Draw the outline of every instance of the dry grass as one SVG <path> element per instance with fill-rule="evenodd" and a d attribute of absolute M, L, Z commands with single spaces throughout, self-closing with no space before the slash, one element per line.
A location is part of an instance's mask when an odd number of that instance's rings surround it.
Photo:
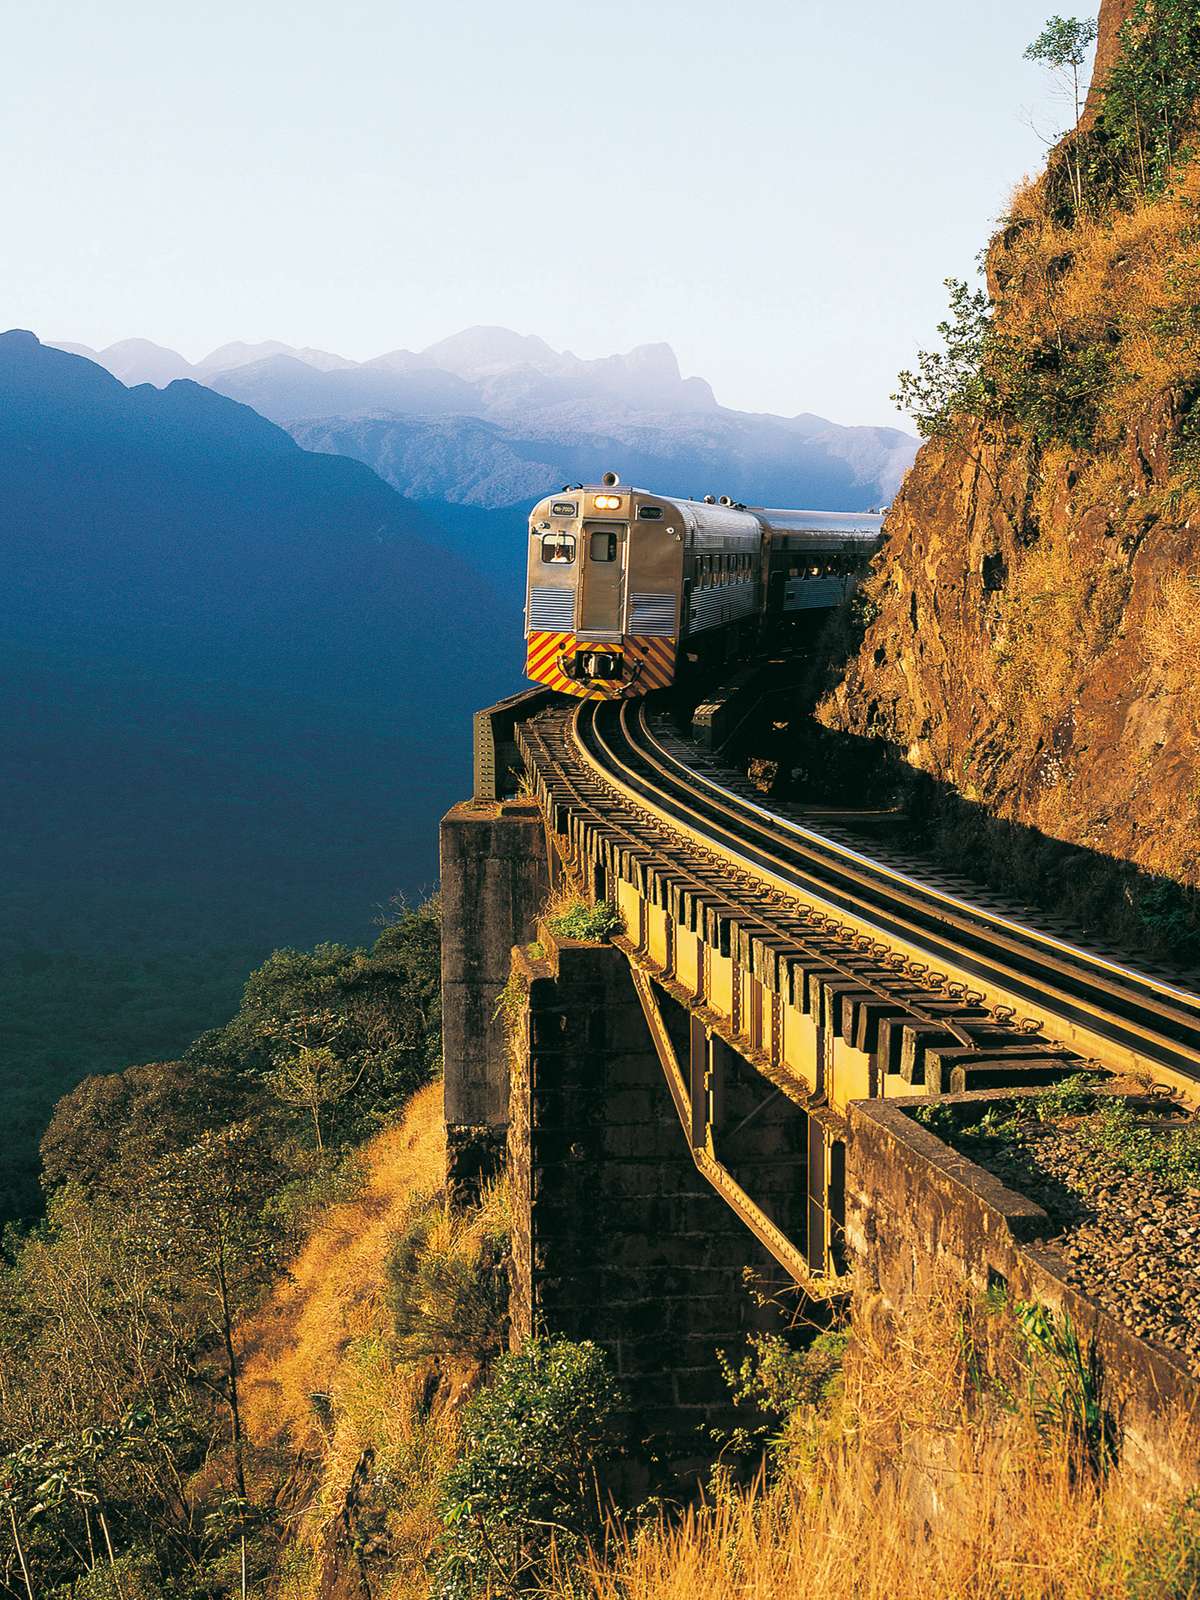
<path fill-rule="evenodd" d="M 385 1339 L 356 1342 L 333 1376 L 330 1392 L 334 1420 L 316 1492 L 296 1527 L 290 1578 L 276 1588 L 273 1600 L 311 1600 L 317 1589 L 316 1574 L 337 1532 L 349 1524 L 357 1541 L 375 1536 L 380 1544 L 372 1576 L 376 1600 L 426 1600 L 433 1548 L 442 1527 L 439 1509 L 442 1478 L 456 1451 L 462 1394 L 455 1386 L 441 1384 L 431 1363 L 414 1364 L 396 1356 Z M 349 1559 L 343 1542 L 338 1565 L 345 1570 Z"/>
<path fill-rule="evenodd" d="M 244 1329 L 244 1414 L 261 1473 L 283 1484 L 296 1463 L 302 1469 L 283 1499 L 292 1511 L 270 1600 L 306 1600 L 353 1577 L 357 1552 L 369 1563 L 375 1600 L 427 1600 L 432 1549 L 442 1527 L 439 1509 L 442 1479 L 455 1454 L 462 1403 L 478 1382 L 485 1343 L 504 1330 L 489 1270 L 502 1255 L 509 1220 L 504 1184 L 488 1186 L 480 1205 L 465 1213 L 451 1210 L 444 1197 L 445 1145 L 440 1084 L 416 1093 L 401 1124 L 378 1135 L 363 1151 L 367 1183 L 359 1198 L 329 1207 L 263 1311 Z"/>
<path fill-rule="evenodd" d="M 361 1196 L 330 1208 L 265 1306 L 243 1331 L 243 1407 L 248 1437 L 259 1447 L 286 1445 L 297 1451 L 321 1450 L 325 1441 L 311 1397 L 327 1393 L 340 1360 L 353 1339 L 378 1337 L 386 1322 L 386 1260 L 413 1194 L 438 1188 L 443 1181 L 445 1156 L 441 1084 L 431 1084 L 414 1095 L 402 1123 L 381 1133 L 365 1148 L 366 1182 Z"/>
<path fill-rule="evenodd" d="M 582 902 L 583 896 L 581 890 L 564 869 L 560 876 L 558 882 L 552 887 L 540 914 L 540 920 L 553 921 L 566 915 Z"/>
<path fill-rule="evenodd" d="M 1115 642 L 1125 614 L 1131 588 L 1129 569 L 1114 544 L 1113 551 L 1077 548 L 1076 537 L 1070 527 L 1045 534 L 1034 546 L 1019 553 L 1002 591 L 995 598 L 996 619 L 993 632 L 1000 699 L 1027 740 L 1034 744 L 1045 734 L 1048 707 L 1053 717 L 1070 704 L 1091 664 Z"/>
<path fill-rule="evenodd" d="M 1176 692 L 1184 691 L 1193 695 L 1200 672 L 1200 573 L 1175 572 L 1161 581 L 1157 600 L 1147 619 L 1143 640 L 1146 658 L 1164 686 Z"/>
<path fill-rule="evenodd" d="M 501 1269 L 508 1252 L 511 1224 L 509 1186 L 505 1177 L 486 1184 L 476 1204 L 467 1209 L 453 1205 L 444 1193 L 417 1196 L 409 1208 L 389 1266 L 393 1343 L 398 1356 L 412 1363 L 435 1357 L 443 1368 L 457 1366 L 473 1372 L 497 1353 L 507 1326 L 507 1281 Z"/>
<path fill-rule="evenodd" d="M 800 1595 L 820 1596 L 822 1600 L 1152 1600 L 1186 1600 L 1198 1592 L 1194 1575 L 1178 1582 L 1155 1575 L 1149 1541 L 1172 1538 L 1170 1528 L 1127 1496 L 1080 1494 L 1063 1467 L 1018 1479 L 996 1455 L 970 1463 L 977 1481 L 952 1514 L 937 1514 L 918 1531 L 910 1522 L 908 1484 L 890 1478 L 881 1490 L 852 1458 L 807 1491 L 788 1487 L 753 1494 L 723 1493 L 708 1507 L 688 1515 L 679 1527 L 645 1538 L 623 1558 L 596 1573 L 586 1592 L 600 1600 L 793 1600 Z"/>
<path fill-rule="evenodd" d="M 1176 384 L 1193 382 L 1200 367 L 1200 320 L 1195 313 L 1200 294 L 1200 253 L 1196 250 L 1200 216 L 1200 162 L 1180 168 L 1173 188 L 1162 196 L 1100 219 L 1082 218 L 1067 228 L 1044 215 L 1040 185 L 1030 185 L 1015 196 L 1013 216 L 1025 224 L 1005 258 L 1006 284 L 999 317 L 1006 331 L 1040 340 L 1061 338 L 1067 345 L 1097 344 L 1113 351 L 1112 376 L 1101 413 L 1098 444 L 1118 444 L 1126 426 L 1156 394 Z"/>
<path fill-rule="evenodd" d="M 1152 1506 L 1119 1469 L 1102 1481 L 1084 1467 L 1069 1428 L 1046 1426 L 1044 1398 L 1033 1400 L 1011 1317 L 976 1314 L 969 1324 L 983 1367 L 1016 1398 L 1012 1405 L 967 1383 L 961 1299 L 944 1289 L 900 1329 L 893 1328 L 870 1297 L 859 1296 L 842 1398 L 830 1409 L 797 1417 L 788 1432 L 788 1465 L 780 1483 L 746 1492 L 726 1486 L 676 1524 L 651 1528 L 593 1570 L 585 1584 L 558 1590 L 608 1600 L 786 1600 L 805 1593 L 831 1600 L 1183 1600 L 1200 1592 L 1200 1531 L 1193 1514 Z"/>

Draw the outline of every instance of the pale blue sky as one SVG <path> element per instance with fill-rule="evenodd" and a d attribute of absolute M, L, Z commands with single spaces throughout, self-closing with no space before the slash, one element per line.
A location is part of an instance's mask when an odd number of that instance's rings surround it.
<path fill-rule="evenodd" d="M 934 332 L 948 274 L 966 275 L 1016 180 L 1039 163 L 1043 147 L 1028 118 L 1050 133 L 1066 114 L 1022 51 L 1044 22 L 1050 0 L 833 3 L 829 0 L 667 0 L 587 6 L 526 0 L 491 6 L 474 0 L 347 0 L 318 7 L 312 0 L 11 0 L 5 17 L 6 90 L 0 108 L 0 323 L 97 346 L 138 333 L 197 357 L 226 340 L 276 338 L 361 358 L 401 346 L 417 348 L 472 323 L 499 322 L 589 357 L 660 339 L 674 345 L 685 372 L 707 376 L 723 403 L 743 409 L 819 412 L 845 422 L 897 422 L 888 399 L 896 372 Z"/>

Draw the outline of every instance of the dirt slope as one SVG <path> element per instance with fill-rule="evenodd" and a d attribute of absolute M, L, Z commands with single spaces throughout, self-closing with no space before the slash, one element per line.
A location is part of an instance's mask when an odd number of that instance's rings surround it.
<path fill-rule="evenodd" d="M 381 1133 L 366 1148 L 367 1184 L 359 1199 L 333 1207 L 302 1249 L 264 1308 L 244 1331 L 243 1405 L 248 1438 L 259 1447 L 286 1446 L 298 1452 L 317 1451 L 325 1441 L 311 1396 L 326 1394 L 349 1342 L 378 1332 L 386 1283 L 385 1260 L 413 1195 L 438 1189 L 444 1177 L 444 1135 L 441 1084 L 436 1082 L 415 1094 L 402 1123 Z"/>

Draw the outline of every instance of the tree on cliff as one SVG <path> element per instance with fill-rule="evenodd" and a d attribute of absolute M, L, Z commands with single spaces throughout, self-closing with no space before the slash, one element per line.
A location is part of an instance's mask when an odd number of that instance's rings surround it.
<path fill-rule="evenodd" d="M 1057 15 L 1050 18 L 1040 34 L 1025 51 L 1025 59 L 1046 64 L 1067 88 L 1074 110 L 1072 133 L 1078 132 L 1084 106 L 1081 90 L 1081 73 L 1098 35 L 1098 23 L 1093 19 L 1064 18 Z M 1068 149 L 1067 159 L 1075 192 L 1076 204 L 1083 207 L 1083 172 L 1078 150 Z"/>
<path fill-rule="evenodd" d="M 316 1135 L 313 1106 L 316 1095 L 321 1143 L 358 1139 L 404 1105 L 411 1093 L 435 1073 L 440 1056 L 440 910 L 435 898 L 413 910 L 401 905 L 369 950 L 324 943 L 312 951 L 278 950 L 248 979 L 237 1015 L 227 1025 L 202 1036 L 188 1053 L 187 1061 L 220 1073 L 237 1075 L 256 1088 L 264 1083 L 276 1097 L 305 1111 Z M 329 1052 L 299 1063 L 300 1049 Z"/>
<path fill-rule="evenodd" d="M 1069 85 L 1074 108 L 1073 126 L 1077 127 L 1082 115 L 1081 73 L 1092 45 L 1096 42 L 1099 27 L 1094 19 L 1063 18 L 1056 15 L 1050 18 L 1040 34 L 1025 51 L 1025 60 L 1045 63 Z"/>
<path fill-rule="evenodd" d="M 306 1110 L 311 1118 L 317 1150 L 324 1151 L 321 1115 L 323 1108 L 335 1106 L 353 1092 L 360 1082 L 370 1059 L 365 1050 L 350 1054 L 339 1053 L 337 1043 L 344 1030 L 343 1018 L 327 1009 L 290 1019 L 269 1035 L 280 1047 L 273 1071 L 268 1074 L 267 1081 L 273 1092 L 284 1104 Z"/>

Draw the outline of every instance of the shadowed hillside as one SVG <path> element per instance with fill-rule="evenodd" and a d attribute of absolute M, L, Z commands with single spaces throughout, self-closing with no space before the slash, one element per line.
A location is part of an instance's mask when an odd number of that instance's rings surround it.
<path fill-rule="evenodd" d="M 23 1162 L 0 1207 L 29 1199 L 33 1143 L 53 1099 L 84 1073 L 167 1056 L 229 1008 L 244 970 L 277 944 L 366 936 L 379 905 L 436 879 L 436 817 L 467 783 L 470 711 L 511 688 L 519 675 L 519 641 L 479 622 L 497 609 L 496 593 L 425 540 L 436 532 L 422 515 L 357 462 L 309 454 L 257 414 L 189 381 L 129 390 L 99 366 L 15 332 L 0 337 L 0 537 L 6 600 L 0 695 L 6 804 L 0 847 L 4 974 L 0 1081 Z"/>

